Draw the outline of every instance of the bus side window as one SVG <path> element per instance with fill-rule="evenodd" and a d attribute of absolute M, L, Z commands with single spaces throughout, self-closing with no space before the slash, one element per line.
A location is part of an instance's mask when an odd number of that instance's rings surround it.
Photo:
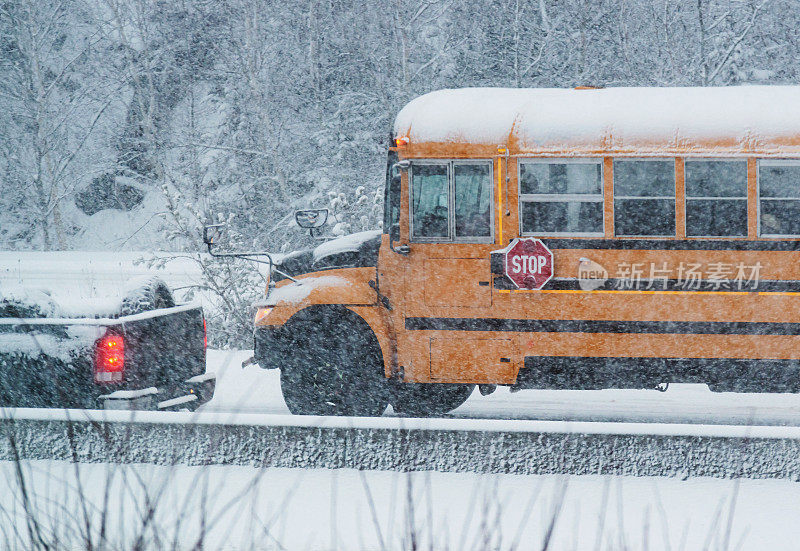
<path fill-rule="evenodd" d="M 671 237 L 676 234 L 675 207 L 675 159 L 663 160 L 618 160 L 614 159 L 614 220 L 615 236 L 648 236 Z"/>
<path fill-rule="evenodd" d="M 472 163 L 468 164 L 454 163 L 455 212 L 455 237 L 491 237 L 491 163 Z"/>
<path fill-rule="evenodd" d="M 716 237 L 720 236 L 747 237 L 747 162 L 730 160 L 702 160 L 686 159 L 685 164 L 686 227 L 687 237 Z"/>
<path fill-rule="evenodd" d="M 602 161 L 597 159 L 525 159 L 519 161 L 520 203 L 520 219 L 522 235 L 564 235 L 603 236 L 603 200 Z"/>
<path fill-rule="evenodd" d="M 797 161 L 781 160 L 759 160 L 758 175 L 760 223 L 759 224 L 759 235 L 766 236 L 795 237 L 800 235 L 800 165 Z"/>
<path fill-rule="evenodd" d="M 448 223 L 449 219 L 449 197 L 448 164 L 428 164 L 414 163 L 411 170 L 412 206 L 412 238 L 435 238 L 439 237 L 447 239 L 449 235 Z"/>

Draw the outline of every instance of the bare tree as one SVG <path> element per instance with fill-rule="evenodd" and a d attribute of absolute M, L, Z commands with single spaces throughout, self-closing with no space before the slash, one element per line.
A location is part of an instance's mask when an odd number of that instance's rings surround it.
<path fill-rule="evenodd" d="M 728 2 L 712 4 L 706 0 L 697 0 L 696 7 L 697 29 L 697 64 L 699 68 L 699 74 L 696 79 L 698 85 L 729 84 L 736 78 L 729 73 L 735 58 L 742 58 L 737 53 L 743 43 L 755 33 L 764 9 L 769 0 L 741 2 Z"/>
<path fill-rule="evenodd" d="M 14 153 L 14 169 L 22 185 L 26 185 L 26 197 L 35 220 L 34 225 L 41 234 L 40 244 L 46 249 L 66 247 L 65 222 L 62 215 L 64 202 L 88 176 L 97 170 L 91 163 L 92 152 L 86 148 L 108 109 L 118 98 L 112 82 L 104 81 L 101 70 L 94 73 L 92 79 L 87 79 L 87 73 L 102 46 L 102 37 L 84 24 L 82 6 L 78 0 L 21 0 L 16 2 L 0 4 L 0 20 L 9 52 L 2 62 L 4 77 L 0 82 L 0 94 L 14 112 L 14 126 L 5 130 L 0 137 Z"/>

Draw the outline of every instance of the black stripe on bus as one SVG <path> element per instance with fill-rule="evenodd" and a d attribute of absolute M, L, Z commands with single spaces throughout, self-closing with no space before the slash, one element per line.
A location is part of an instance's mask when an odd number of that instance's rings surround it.
<path fill-rule="evenodd" d="M 719 292 L 800 292 L 800 281 L 792 280 L 780 280 L 738 281 L 731 279 L 718 281 L 706 280 L 695 280 L 691 281 L 671 279 L 667 280 L 658 279 L 654 280 L 644 279 L 633 280 L 622 278 L 608 278 L 601 284 L 591 289 L 582 289 L 579 279 L 571 278 L 569 279 L 553 279 L 545 285 L 544 290 L 568 290 L 572 291 L 593 290 L 607 291 L 612 290 L 642 291 Z M 517 290 L 516 286 L 506 276 L 494 276 L 493 285 L 496 290 Z M 593 283 L 593 280 L 585 280 Z"/>
<path fill-rule="evenodd" d="M 675 291 L 758 292 L 800 292 L 800 281 L 790 280 L 776 280 L 742 281 L 741 284 L 735 280 L 731 279 L 719 281 L 706 280 L 684 281 L 674 279 L 668 280 L 651 280 L 647 279 L 633 280 L 621 278 L 610 278 L 593 290 Z M 581 290 L 580 281 L 576 279 L 553 279 L 543 289 L 558 290 Z M 499 281 L 495 288 L 502 288 Z"/>
<path fill-rule="evenodd" d="M 609 239 L 568 239 L 564 238 L 558 239 L 543 238 L 542 241 L 551 249 L 580 249 L 647 250 L 683 250 L 724 251 L 800 251 L 800 241 L 780 240 L 711 240 L 705 239 L 695 240 L 673 239 L 625 239 L 621 238 Z"/>
<path fill-rule="evenodd" d="M 615 333 L 664 334 L 710 334 L 753 335 L 800 335 L 800 323 L 780 322 L 709 322 L 687 321 L 625 321 L 603 320 L 545 320 L 523 319 L 471 318 L 454 318 L 408 317 L 405 321 L 405 329 L 410 330 L 426 330 L 524 332 Z"/>

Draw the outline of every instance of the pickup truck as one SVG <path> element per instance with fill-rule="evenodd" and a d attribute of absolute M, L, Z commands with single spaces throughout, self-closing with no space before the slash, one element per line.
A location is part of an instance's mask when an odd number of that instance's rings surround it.
<path fill-rule="evenodd" d="M 159 278 L 149 277 L 132 284 L 120 301 L 108 301 L 116 307 L 94 308 L 88 302 L 82 311 L 60 305 L 48 291 L 22 287 L 0 287 L 0 407 L 38 407 L 124 409 L 194 409 L 214 396 L 215 375 L 205 373 L 206 345 L 205 320 L 202 307 L 196 304 L 176 304 L 168 287 Z"/>

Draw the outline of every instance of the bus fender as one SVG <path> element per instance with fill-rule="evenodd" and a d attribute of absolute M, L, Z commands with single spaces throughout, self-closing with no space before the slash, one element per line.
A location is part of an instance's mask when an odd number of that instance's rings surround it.
<path fill-rule="evenodd" d="M 376 291 L 369 283 L 376 277 L 374 268 L 357 268 L 355 269 L 332 270 L 302 277 L 294 281 L 288 281 L 279 287 L 271 289 L 265 299 L 258 304 L 259 307 L 297 307 L 297 309 L 315 305 L 376 305 L 378 299 Z"/>

